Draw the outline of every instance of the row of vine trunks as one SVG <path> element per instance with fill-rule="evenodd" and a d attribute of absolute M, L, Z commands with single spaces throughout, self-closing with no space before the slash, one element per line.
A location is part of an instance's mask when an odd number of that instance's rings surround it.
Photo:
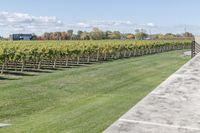
<path fill-rule="evenodd" d="M 24 62 L 20 61 L 13 62 L 9 61 L 8 61 L 0 67 L 1 71 L 2 74 L 4 70 L 5 71 L 13 71 L 11 70 L 18 71 L 28 71 L 36 69 L 46 69 L 65 68 L 72 67 L 81 65 L 85 64 L 89 64 L 97 62 L 101 62 L 110 60 L 114 60 L 118 59 L 134 57 L 146 55 L 160 53 L 175 50 L 187 49 L 191 48 L 191 45 L 186 44 L 184 45 L 176 45 L 172 46 L 170 45 L 166 45 L 154 48 L 142 49 L 136 49 L 132 51 L 125 51 L 109 53 L 99 54 L 97 53 L 89 55 L 85 55 L 74 57 L 61 58 L 51 59 L 44 59 L 39 62 L 35 60 L 25 60 Z"/>

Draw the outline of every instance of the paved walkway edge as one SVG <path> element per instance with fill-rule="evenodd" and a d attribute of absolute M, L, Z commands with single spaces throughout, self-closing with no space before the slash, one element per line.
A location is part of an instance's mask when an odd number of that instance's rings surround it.
<path fill-rule="evenodd" d="M 108 128 L 103 133 L 200 133 L 200 73 L 200 55 L 198 55 L 192 59 L 173 74 L 166 80 L 162 83 L 154 90 L 138 103 L 120 118 Z"/>

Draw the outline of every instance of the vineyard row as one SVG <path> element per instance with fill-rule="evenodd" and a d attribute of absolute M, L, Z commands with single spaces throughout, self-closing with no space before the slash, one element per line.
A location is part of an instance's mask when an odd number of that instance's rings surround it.
<path fill-rule="evenodd" d="M 187 49 L 191 47 L 191 40 L 181 40 L 147 41 L 131 41 L 115 40 L 113 41 L 23 41 L 3 42 L 5 41 L 0 42 L 0 63 L 1 75 L 5 71 L 11 70 L 20 71 L 28 70 L 51 69 L 67 67 L 83 64 L 87 64 L 95 62 L 102 62 L 102 61 L 118 59 L 153 54 L 169 51 L 183 49 Z"/>

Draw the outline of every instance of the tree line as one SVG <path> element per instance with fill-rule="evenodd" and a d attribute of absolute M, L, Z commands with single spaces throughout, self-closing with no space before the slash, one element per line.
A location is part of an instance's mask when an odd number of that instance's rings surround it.
<path fill-rule="evenodd" d="M 165 34 L 148 34 L 146 30 L 142 29 L 136 29 L 134 34 L 132 33 L 122 33 L 119 31 L 108 31 L 110 30 L 105 31 L 101 30 L 98 28 L 94 28 L 90 31 L 82 31 L 80 30 L 75 33 L 74 30 L 69 30 L 61 32 L 46 32 L 41 35 L 32 34 L 32 40 L 147 40 L 172 39 L 193 38 L 194 36 L 192 33 L 188 32 L 187 32 L 180 34 L 167 33 Z M 5 38 L 1 36 L 0 35 L 0 40 L 7 40 L 10 38 Z"/>
<path fill-rule="evenodd" d="M 135 34 L 131 33 L 122 33 L 119 31 L 103 31 L 98 28 L 93 28 L 92 31 L 88 32 L 89 31 L 83 31 L 79 30 L 76 34 L 73 30 L 69 30 L 65 32 L 45 32 L 43 35 L 39 36 L 34 35 L 33 38 L 35 40 L 103 40 L 108 39 L 110 40 L 115 39 L 119 39 L 123 40 L 127 39 L 138 40 L 151 40 L 160 39 L 185 38 L 192 38 L 193 36 L 193 34 L 188 32 L 186 32 L 182 34 L 174 34 L 170 33 L 162 34 L 148 34 L 145 30 L 141 29 L 137 29 L 135 30 Z"/>

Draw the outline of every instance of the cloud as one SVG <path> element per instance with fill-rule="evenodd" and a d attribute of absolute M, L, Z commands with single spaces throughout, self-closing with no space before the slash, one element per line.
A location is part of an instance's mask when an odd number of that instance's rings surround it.
<path fill-rule="evenodd" d="M 143 25 L 137 24 L 132 21 L 128 20 L 94 20 L 80 21 L 72 23 L 65 23 L 60 20 L 54 16 L 34 16 L 26 13 L 6 12 L 0 12 L 0 24 L 1 34 L 5 36 L 8 36 L 9 34 L 18 33 L 32 33 L 41 34 L 45 32 L 58 31 L 65 31 L 69 29 L 73 29 L 75 32 L 79 30 L 89 31 L 93 29 L 91 28 L 97 27 L 101 29 L 102 30 L 111 30 L 113 31 L 118 30 L 122 32 L 133 32 L 137 28 L 145 28 L 152 27 L 155 25 L 152 23 L 145 24 Z"/>
<path fill-rule="evenodd" d="M 83 22 L 79 22 L 78 24 L 77 22 L 77 26 L 81 28 L 89 28 L 93 27 L 89 24 Z"/>
<path fill-rule="evenodd" d="M 2 29 L 5 34 L 18 33 L 33 33 L 31 32 L 39 33 L 47 31 L 53 31 L 57 29 L 62 28 L 64 25 L 62 21 L 58 19 L 54 16 L 33 16 L 29 14 L 23 13 L 16 13 L 4 12 L 0 12 L 0 25 L 1 31 Z"/>
<path fill-rule="evenodd" d="M 147 26 L 154 27 L 156 25 L 153 23 L 147 23 Z"/>
<path fill-rule="evenodd" d="M 134 24 L 130 21 L 125 21 L 115 20 L 117 21 L 111 20 L 92 20 L 90 21 L 85 21 L 79 22 L 73 26 L 76 26 L 82 28 L 88 28 L 97 27 L 101 28 L 112 27 L 129 26 L 133 25 Z"/>
<path fill-rule="evenodd" d="M 179 33 L 184 33 L 185 31 L 185 30 L 192 33 L 197 35 L 200 34 L 200 25 L 185 25 L 181 24 L 173 25 L 156 25 L 156 24 L 152 22 L 142 23 L 144 24 L 134 22 L 129 20 L 93 20 L 89 21 L 82 21 L 72 24 L 68 25 L 68 28 L 76 29 L 81 30 L 86 30 L 86 31 L 90 30 L 94 27 L 97 27 L 105 31 L 106 30 L 111 30 L 113 31 L 118 30 L 125 33 L 131 32 L 129 33 L 134 33 L 135 29 L 143 29 L 147 31 L 149 33 L 155 34 L 158 33 L 164 33 L 162 34 L 168 33 L 172 33 L 176 34 Z"/>
<path fill-rule="evenodd" d="M 83 30 L 87 31 L 90 30 L 95 27 L 100 28 L 100 29 L 105 31 L 108 30 L 115 31 L 128 32 L 132 33 L 136 30 L 134 29 L 155 29 L 156 27 L 157 26 L 153 23 L 142 24 L 138 24 L 132 21 L 128 20 L 89 20 L 85 21 L 81 21 L 74 23 L 70 24 L 66 24 L 66 26 L 68 29 L 71 28 L 77 30 Z"/>
<path fill-rule="evenodd" d="M 65 31 L 69 29 L 73 29 L 75 32 L 79 30 L 88 31 L 92 30 L 92 28 L 97 27 L 104 31 L 109 30 L 114 31 L 118 31 L 126 33 L 134 33 L 135 29 L 144 29 L 148 32 L 155 33 L 183 33 L 186 26 L 187 31 L 197 34 L 200 33 L 200 26 L 194 25 L 183 25 L 161 26 L 154 24 L 156 23 L 150 22 L 145 23 L 141 24 L 130 20 L 94 20 L 80 21 L 72 23 L 65 23 L 60 20 L 54 16 L 34 16 L 26 13 L 6 12 L 1 12 L 0 10 L 0 34 L 4 36 L 8 36 L 9 34 L 16 33 L 32 33 L 41 34 L 45 32 L 58 31 Z"/>

